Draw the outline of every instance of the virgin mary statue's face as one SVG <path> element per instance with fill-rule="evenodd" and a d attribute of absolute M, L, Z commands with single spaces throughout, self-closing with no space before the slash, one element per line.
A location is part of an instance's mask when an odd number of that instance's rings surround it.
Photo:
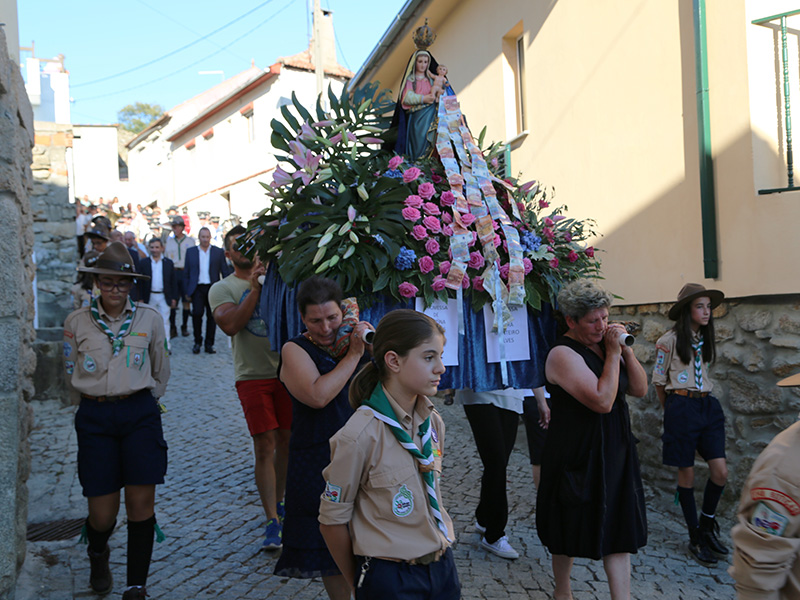
<path fill-rule="evenodd" d="M 415 72 L 419 74 L 423 74 L 427 71 L 429 63 L 429 57 L 425 54 L 419 54 L 416 59 L 415 66 Z"/>

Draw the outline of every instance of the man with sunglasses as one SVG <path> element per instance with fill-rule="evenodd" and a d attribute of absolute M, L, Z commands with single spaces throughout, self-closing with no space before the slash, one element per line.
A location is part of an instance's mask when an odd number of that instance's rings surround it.
<path fill-rule="evenodd" d="M 120 502 L 120 491 L 124 486 L 128 536 L 127 585 L 122 600 L 138 600 L 146 597 L 145 587 L 152 554 L 154 535 L 159 532 L 154 511 L 156 485 L 164 482 L 167 463 L 167 445 L 164 440 L 158 401 L 165 391 L 170 371 L 163 321 L 158 311 L 146 305 L 134 303 L 129 296 L 137 277 L 144 277 L 135 271 L 127 248 L 121 242 L 112 242 L 91 267 L 79 267 L 80 271 L 93 274 L 99 294 L 89 305 L 70 314 L 65 321 L 63 347 L 67 380 L 82 398 L 74 420 L 78 442 L 78 472 L 89 513 L 85 526 L 91 570 L 90 585 L 97 594 L 109 593 L 114 585 L 109 565 L 110 548 L 107 544 L 115 525 Z"/>

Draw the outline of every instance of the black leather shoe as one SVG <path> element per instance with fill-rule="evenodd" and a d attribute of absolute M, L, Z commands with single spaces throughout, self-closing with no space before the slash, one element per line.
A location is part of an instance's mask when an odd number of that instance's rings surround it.
<path fill-rule="evenodd" d="M 719 525 L 714 517 L 708 517 L 701 513 L 699 529 L 700 534 L 709 550 L 717 556 L 721 558 L 726 558 L 730 552 L 719 539 Z"/>
<path fill-rule="evenodd" d="M 184 337 L 188 337 L 190 334 L 187 326 L 182 326 L 181 331 L 182 336 Z"/>
<path fill-rule="evenodd" d="M 192 349 L 192 353 L 195 354 L 199 354 L 201 349 L 201 347 L 199 344 L 195 344 Z"/>
<path fill-rule="evenodd" d="M 96 594 L 103 595 L 109 593 L 113 587 L 113 578 L 109 566 L 110 547 L 107 544 L 105 550 L 100 553 L 95 553 L 87 549 L 87 551 L 90 561 L 90 585 L 92 589 Z"/>
<path fill-rule="evenodd" d="M 170 329 L 170 339 L 176 338 L 178 335 L 177 329 L 175 326 L 171 326 Z"/>
<path fill-rule="evenodd" d="M 144 586 L 140 587 L 136 587 L 127 590 L 123 593 L 122 600 L 143 600 L 147 598 L 146 588 Z"/>
<path fill-rule="evenodd" d="M 689 550 L 697 562 L 704 566 L 711 567 L 716 566 L 718 562 L 717 559 L 707 545 L 705 540 L 705 536 L 700 532 L 700 527 L 690 532 L 690 537 Z"/>
<path fill-rule="evenodd" d="M 216 354 L 216 351 L 213 346 L 205 346 L 205 352 L 208 354 Z"/>

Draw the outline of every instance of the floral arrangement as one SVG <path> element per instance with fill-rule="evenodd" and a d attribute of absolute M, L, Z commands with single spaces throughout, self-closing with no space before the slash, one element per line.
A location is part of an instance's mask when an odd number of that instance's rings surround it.
<path fill-rule="evenodd" d="M 277 263 L 281 278 L 290 286 L 316 273 L 338 280 L 346 295 L 354 295 L 367 304 L 380 294 L 397 300 L 423 297 L 427 303 L 457 295 L 448 277 L 452 263 L 451 238 L 455 231 L 470 233 L 469 260 L 460 283 L 476 311 L 493 299 L 484 287 L 487 253 L 477 233 L 474 215 L 459 210 L 439 158 L 421 159 L 415 164 L 382 149 L 393 103 L 385 90 L 379 93 L 374 83 L 349 94 L 345 90 L 339 99 L 329 90 L 330 112 L 325 112 L 318 100 L 315 117 L 292 96 L 292 111 L 287 105 L 281 108 L 285 124 L 273 119 L 272 145 L 283 152 L 270 184 L 263 184 L 273 200 L 250 224 L 242 245 L 243 251 Z M 600 275 L 594 249 L 584 242 L 594 235 L 593 222 L 564 218 L 565 205 L 550 209 L 552 195 L 532 181 L 520 186 L 515 179 L 502 179 L 494 174 L 492 180 L 497 199 L 517 233 L 523 257 L 525 302 L 537 310 L 543 301 L 553 301 L 562 284 L 579 277 Z M 499 258 L 495 260 L 503 285 L 508 285 L 510 261 L 507 231 L 495 221 L 494 247 Z M 483 151 L 490 169 L 498 167 L 499 143 Z"/>

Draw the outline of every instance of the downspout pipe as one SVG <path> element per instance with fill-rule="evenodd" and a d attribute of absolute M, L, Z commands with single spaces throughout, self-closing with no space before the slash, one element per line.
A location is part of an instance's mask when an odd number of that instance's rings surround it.
<path fill-rule="evenodd" d="M 715 186 L 711 146 L 708 71 L 708 60 L 706 30 L 706 11 L 705 0 L 693 0 L 697 107 L 701 209 L 704 273 L 705 279 L 718 279 L 719 269 L 717 238 L 717 219 L 715 203 Z"/>

